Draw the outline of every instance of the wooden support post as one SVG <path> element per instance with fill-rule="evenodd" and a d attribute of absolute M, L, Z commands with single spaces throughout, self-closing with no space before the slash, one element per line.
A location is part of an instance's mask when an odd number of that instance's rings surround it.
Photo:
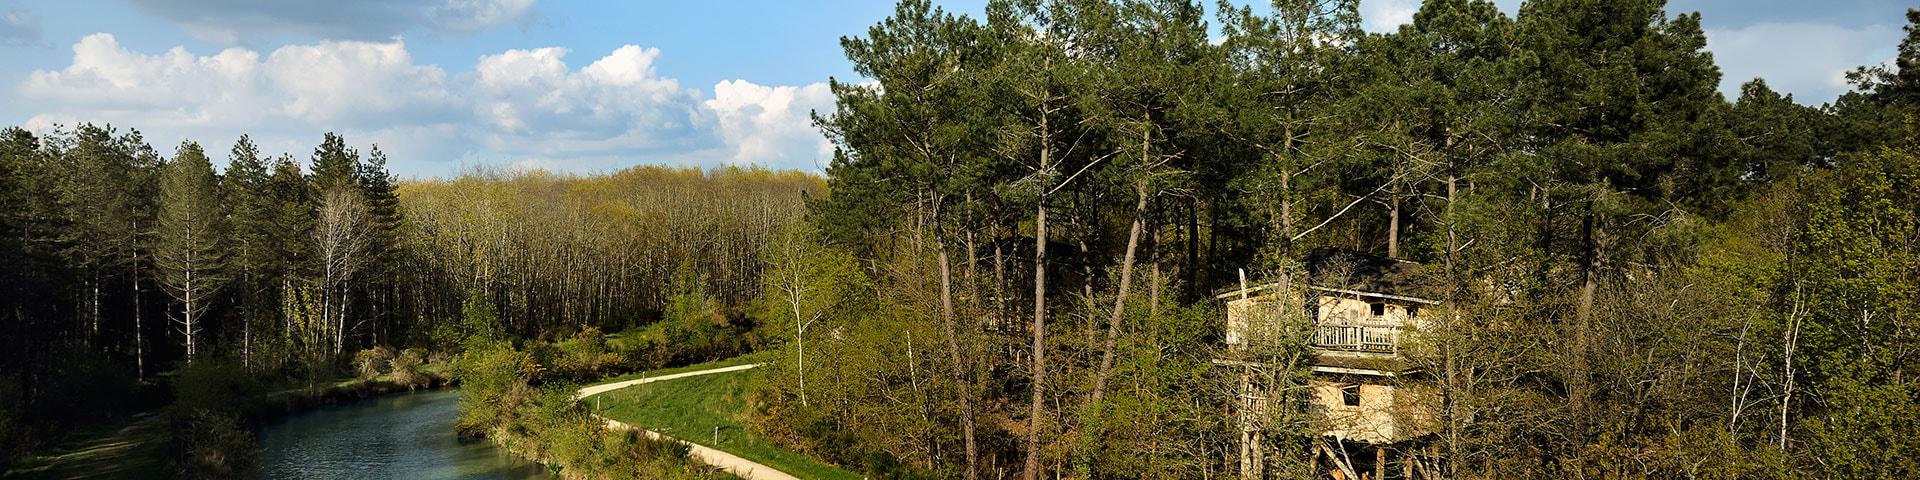
<path fill-rule="evenodd" d="M 1414 470 L 1414 463 L 1420 461 L 1420 456 L 1414 451 L 1404 452 L 1401 459 L 1403 470 L 1403 479 L 1413 480 Z"/>
<path fill-rule="evenodd" d="M 1376 446 L 1376 460 L 1374 478 L 1376 480 L 1385 480 L 1387 455 L 1385 446 Z"/>

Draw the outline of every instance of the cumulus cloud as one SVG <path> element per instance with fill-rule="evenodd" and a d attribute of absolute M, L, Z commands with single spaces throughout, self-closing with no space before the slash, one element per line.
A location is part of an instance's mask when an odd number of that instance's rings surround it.
<path fill-rule="evenodd" d="M 732 150 L 731 159 L 738 163 L 759 162 L 793 164 L 803 161 L 818 161 L 831 157 L 832 145 L 811 124 L 811 111 L 831 109 L 834 99 L 829 87 L 824 82 L 802 86 L 763 86 L 742 80 L 728 80 L 714 85 L 714 98 L 704 103 L 718 118 L 719 133 Z"/>
<path fill-rule="evenodd" d="M 659 76 L 652 65 L 660 50 L 627 45 L 575 71 L 563 61 L 569 50 L 555 47 L 530 50 L 513 50 L 480 58 L 473 75 L 474 113 L 483 126 L 481 142 L 491 151 L 534 156 L 546 159 L 640 153 L 652 154 L 710 148 L 712 137 L 701 127 L 706 118 L 698 108 L 699 92 L 681 88 L 676 79 Z"/>
<path fill-rule="evenodd" d="M 338 0 L 323 2 L 304 0 L 254 0 L 232 1 L 172 0 L 133 0 L 140 8 L 180 25 L 203 40 L 233 44 L 255 37 L 294 33 L 329 39 L 378 40 L 415 31 L 472 32 L 527 19 L 531 14 L 534 0 Z"/>
<path fill-rule="evenodd" d="M 451 98 L 445 84 L 445 74 L 436 66 L 413 64 L 403 42 L 333 42 L 283 47 L 265 57 L 244 48 L 230 48 L 209 56 L 198 56 L 179 46 L 157 55 L 137 52 L 124 48 L 112 34 L 89 34 L 73 46 L 73 62 L 61 71 L 33 71 L 18 89 L 25 99 L 48 109 L 75 112 L 98 110 L 132 116 L 126 120 L 144 120 L 147 128 L 215 124 L 256 124 L 294 119 L 310 124 L 345 123 L 373 126 L 420 123 L 424 114 L 445 114 Z"/>
<path fill-rule="evenodd" d="M 43 33 L 38 16 L 26 10 L 16 8 L 12 8 L 0 14 L 0 45 L 26 46 L 40 44 Z"/>
<path fill-rule="evenodd" d="M 1764 78 L 1773 89 L 1794 93 L 1797 102 L 1814 104 L 1830 101 L 1850 89 L 1844 73 L 1859 66 L 1881 64 L 1894 57 L 1892 46 L 1898 43 L 1902 31 L 1895 25 L 1879 25 L 1850 27 L 1821 23 L 1759 23 L 1736 28 L 1707 30 L 1708 46 L 1723 74 L 1721 91 L 1730 98 L 1738 97 L 1739 85 L 1757 77 Z"/>
<path fill-rule="evenodd" d="M 243 133 L 251 134 L 266 150 L 303 154 L 322 131 L 340 131 L 357 143 L 379 143 L 394 157 L 396 170 L 413 174 L 445 174 L 459 161 L 541 166 L 572 171 L 606 170 L 644 162 L 711 165 L 758 164 L 786 168 L 817 169 L 831 150 L 823 136 L 810 125 L 809 110 L 830 108 L 833 97 L 824 83 L 801 86 L 765 86 L 738 79 L 715 84 L 711 98 L 655 70 L 661 50 L 628 45 L 576 68 L 567 64 L 568 48 L 515 49 L 479 58 L 472 71 L 450 74 L 437 66 L 416 63 L 401 39 L 382 42 L 334 41 L 285 46 L 265 54 L 239 47 L 201 56 L 179 47 L 155 54 L 126 49 L 112 34 L 88 35 L 73 46 L 73 61 L 63 69 L 34 71 L 15 88 L 19 103 L 40 113 L 26 121 L 28 128 L 43 129 L 85 121 L 141 128 L 157 146 L 189 138 L 205 142 L 213 152 Z"/>
<path fill-rule="evenodd" d="M 1369 32 L 1382 33 L 1396 30 L 1401 25 L 1411 23 L 1420 6 L 1420 0 L 1363 0 L 1359 7 L 1362 19 L 1362 27 Z"/>

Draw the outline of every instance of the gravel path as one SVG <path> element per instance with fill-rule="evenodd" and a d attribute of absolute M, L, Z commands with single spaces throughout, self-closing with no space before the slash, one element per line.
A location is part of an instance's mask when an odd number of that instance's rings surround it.
<path fill-rule="evenodd" d="M 751 461 L 723 451 L 678 439 L 648 430 L 640 429 L 615 420 L 600 417 L 610 428 L 620 430 L 640 430 L 649 438 L 670 440 L 689 446 L 689 457 L 716 467 L 745 480 L 798 480 L 798 478 L 768 466 Z M 680 373 L 591 386 L 580 389 L 575 396 L 576 401 L 589 396 L 640 384 L 703 375 L 741 371 L 759 367 L 760 363 L 743 365 Z"/>

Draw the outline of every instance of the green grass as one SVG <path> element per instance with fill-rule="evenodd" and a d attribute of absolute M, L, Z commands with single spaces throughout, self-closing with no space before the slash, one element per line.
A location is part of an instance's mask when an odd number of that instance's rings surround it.
<path fill-rule="evenodd" d="M 745 421 L 746 403 L 746 384 L 755 371 L 748 370 L 690 377 L 638 385 L 593 396 L 585 401 L 590 405 L 599 398 L 603 416 L 685 440 L 728 452 L 802 478 L 841 479 L 857 480 L 863 476 L 824 463 L 809 456 L 781 447 L 758 433 L 757 429 Z M 648 376 L 750 363 L 734 359 L 677 369 L 648 372 Z M 720 426 L 718 443 L 714 441 L 715 426 Z"/>
<path fill-rule="evenodd" d="M 625 374 L 599 380 L 593 384 L 602 384 L 637 379 L 644 377 L 656 377 L 671 374 L 763 362 L 765 358 L 758 354 L 750 354 L 728 359 L 680 367 L 659 369 Z"/>

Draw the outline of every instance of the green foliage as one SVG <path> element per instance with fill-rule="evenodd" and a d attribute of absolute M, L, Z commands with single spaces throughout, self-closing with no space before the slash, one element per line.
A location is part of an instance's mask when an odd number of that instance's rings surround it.
<path fill-rule="evenodd" d="M 1218 387 L 1210 376 L 1209 343 L 1221 312 L 1204 306 L 1161 305 L 1158 309 L 1135 301 L 1128 309 L 1133 330 L 1121 347 L 1110 392 L 1099 404 L 1089 404 L 1079 412 L 1085 433 L 1079 437 L 1083 474 L 1104 478 L 1170 478 L 1204 467 L 1210 460 L 1194 450 L 1163 448 L 1169 444 L 1204 442 L 1203 432 L 1215 432 L 1226 426 L 1204 406 L 1184 399 L 1208 397 L 1210 389 Z"/>
<path fill-rule="evenodd" d="M 558 352 L 581 353 L 583 348 L 533 344 L 527 352 L 515 349 L 509 341 L 476 343 L 460 355 L 452 369 L 461 386 L 461 412 L 455 428 L 464 436 L 491 438 L 513 452 L 545 463 L 557 474 L 595 478 L 716 478 L 718 474 L 685 458 L 686 449 L 630 436 L 630 432 L 611 432 L 573 397 L 574 385 L 565 382 L 543 385 L 565 367 L 554 363 L 576 361 Z M 551 352 L 543 356 L 532 352 L 545 349 Z M 410 353 L 404 351 L 399 358 L 407 358 Z"/>
<path fill-rule="evenodd" d="M 585 382 L 604 377 L 614 369 L 626 364 L 621 353 L 611 351 L 605 336 L 599 329 L 589 327 L 558 343 L 537 345 L 529 347 L 541 364 L 550 366 L 549 374 L 556 380 L 575 382 Z"/>
<path fill-rule="evenodd" d="M 544 370 L 531 354 L 515 350 L 511 343 L 503 341 L 473 343 L 456 359 L 452 370 L 453 378 L 461 384 L 461 413 L 455 429 L 464 436 L 477 437 L 490 435 L 497 430 L 512 426 L 525 409 L 536 401 L 538 395 L 533 383 Z"/>
<path fill-rule="evenodd" d="M 494 304 L 480 289 L 470 289 L 462 307 L 462 319 L 460 323 L 461 329 L 457 334 L 463 346 L 470 349 L 478 345 L 483 345 L 504 340 L 506 333 Z"/>
<path fill-rule="evenodd" d="M 157 231 L 159 242 L 155 249 L 155 263 L 160 267 L 162 283 L 175 300 L 182 304 L 179 321 L 185 337 L 187 360 L 192 361 L 196 350 L 195 339 L 207 325 L 203 314 L 213 305 L 213 297 L 228 280 L 224 271 L 227 258 L 226 234 L 227 223 L 216 176 L 209 160 L 197 144 L 186 142 L 181 145 L 173 160 L 166 165 L 161 183 Z"/>
<path fill-rule="evenodd" d="M 245 427 L 234 413 L 200 408 L 177 412 L 174 421 L 176 459 L 173 468 L 179 478 L 210 479 L 231 479 L 254 478 L 259 475 L 259 445 L 252 432 Z"/>
<path fill-rule="evenodd" d="M 166 413 L 171 427 L 175 471 L 184 478 L 249 478 L 258 474 L 259 447 L 252 430 L 244 421 L 264 389 L 239 365 L 223 359 L 198 361 L 180 369 L 174 378 L 175 400 Z"/>
<path fill-rule="evenodd" d="M 373 348 L 363 349 L 355 354 L 352 361 L 354 370 L 362 380 L 373 380 L 382 374 L 383 372 L 395 358 L 393 350 L 385 346 L 378 346 Z"/>
<path fill-rule="evenodd" d="M 431 380 L 427 374 L 420 369 L 427 362 L 427 355 L 425 349 L 415 348 L 409 348 L 402 351 L 388 362 L 388 366 L 392 381 L 413 388 L 425 387 Z"/>

